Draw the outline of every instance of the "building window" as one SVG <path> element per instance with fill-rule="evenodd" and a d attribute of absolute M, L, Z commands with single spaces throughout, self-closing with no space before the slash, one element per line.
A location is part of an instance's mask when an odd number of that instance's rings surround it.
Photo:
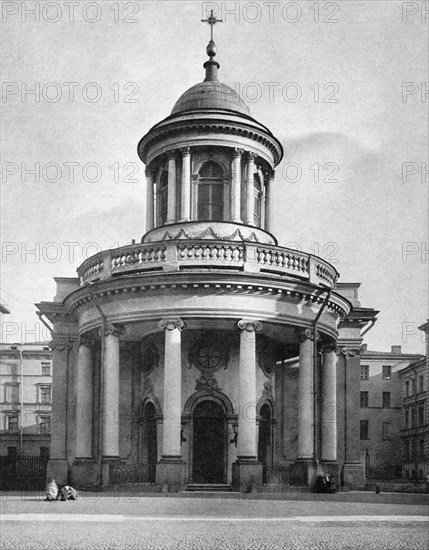
<path fill-rule="evenodd" d="M 39 389 L 39 402 L 44 403 L 50 403 L 51 401 L 51 386 L 40 386 Z"/>
<path fill-rule="evenodd" d="M 405 429 L 408 429 L 409 427 L 409 410 L 407 407 L 404 412 L 404 425 Z"/>
<path fill-rule="evenodd" d="M 50 434 L 51 432 L 51 416 L 47 415 L 42 415 L 44 416 L 40 416 L 40 434 Z"/>
<path fill-rule="evenodd" d="M 50 376 L 51 374 L 51 366 L 50 362 L 42 362 L 41 365 L 41 374 L 46 376 Z"/>
<path fill-rule="evenodd" d="M 224 193 L 223 180 L 223 172 L 220 166 L 212 160 L 203 164 L 199 173 L 198 192 L 197 211 L 198 221 L 222 221 L 223 217 L 223 197 Z"/>
<path fill-rule="evenodd" d="M 421 375 L 419 377 L 419 391 L 421 394 L 424 390 L 424 377 L 425 376 Z"/>
<path fill-rule="evenodd" d="M 414 428 L 416 424 L 416 412 L 414 407 L 411 407 L 411 427 Z"/>
<path fill-rule="evenodd" d="M 382 369 L 382 379 L 387 380 L 391 380 L 392 368 L 391 366 L 383 366 Z"/>
<path fill-rule="evenodd" d="M 403 443 L 403 456 L 405 460 L 409 459 L 410 453 L 410 451 L 409 440 L 404 440 Z"/>
<path fill-rule="evenodd" d="M 168 210 L 168 172 L 164 171 L 160 178 L 159 189 L 159 216 L 161 225 L 165 224 L 167 220 Z"/>
<path fill-rule="evenodd" d="M 419 442 L 419 455 L 421 459 L 424 459 L 425 455 L 425 443 L 424 439 L 421 439 Z"/>
<path fill-rule="evenodd" d="M 5 386 L 5 402 L 10 403 L 15 403 L 19 402 L 19 384 L 17 383 L 6 383 Z"/>
<path fill-rule="evenodd" d="M 258 174 L 255 174 L 254 177 L 253 192 L 254 190 L 254 223 L 256 227 L 261 227 L 262 203 L 262 198 L 263 196 L 261 182 Z"/>
<path fill-rule="evenodd" d="M 416 393 L 416 380 L 414 377 L 411 382 L 412 382 L 412 395 L 415 395 Z"/>
<path fill-rule="evenodd" d="M 367 408 L 368 406 L 368 392 L 366 391 L 361 391 L 360 394 L 360 407 L 363 408 Z"/>
<path fill-rule="evenodd" d="M 409 389 L 410 391 L 409 381 L 406 381 L 405 384 L 405 397 L 409 397 Z"/>
<path fill-rule="evenodd" d="M 17 433 L 18 431 L 18 415 L 7 415 L 6 420 L 6 431 L 10 433 Z"/>
<path fill-rule="evenodd" d="M 424 406 L 422 403 L 418 408 L 418 424 L 419 426 L 423 426 L 425 422 L 424 421 Z"/>
<path fill-rule="evenodd" d="M 369 366 L 367 365 L 361 365 L 361 380 L 369 380 Z"/>
<path fill-rule="evenodd" d="M 389 440 L 390 438 L 390 422 L 383 422 L 382 425 L 382 439 L 385 440 Z"/>
<path fill-rule="evenodd" d="M 390 408 L 391 406 L 391 393 L 389 392 L 383 392 L 382 395 L 382 407 L 385 408 Z"/>
<path fill-rule="evenodd" d="M 368 440 L 369 438 L 369 421 L 367 420 L 361 420 L 360 423 L 360 440 Z"/>

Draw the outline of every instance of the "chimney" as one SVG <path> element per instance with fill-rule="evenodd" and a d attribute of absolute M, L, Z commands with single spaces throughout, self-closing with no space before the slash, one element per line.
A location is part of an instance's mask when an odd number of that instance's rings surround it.
<path fill-rule="evenodd" d="M 392 345 L 391 348 L 391 353 L 394 354 L 401 354 L 401 345 Z"/>

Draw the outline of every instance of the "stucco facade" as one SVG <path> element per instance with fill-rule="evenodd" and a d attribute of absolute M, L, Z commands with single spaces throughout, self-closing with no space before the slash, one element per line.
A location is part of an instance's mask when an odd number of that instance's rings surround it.
<path fill-rule="evenodd" d="M 154 126 L 139 142 L 138 155 L 146 167 L 146 231 L 139 242 L 96 254 L 78 267 L 78 279 L 58 279 L 55 301 L 37 304 L 41 313 L 53 323 L 54 399 L 61 409 L 53 428 L 49 473 L 61 483 L 70 478 L 76 486 L 104 486 L 118 482 L 117 472 L 141 471 L 144 479 L 170 491 L 212 485 L 246 490 L 274 479 L 275 471 L 284 470 L 292 483 L 312 485 L 317 474 L 328 469 L 350 487 L 365 484 L 359 453 L 359 388 L 361 331 L 375 319 L 376 311 L 361 307 L 357 294 L 358 284 L 339 283 L 337 270 L 321 258 L 279 246 L 271 230 L 271 191 L 275 183 L 275 169 L 283 155 L 283 147 L 270 130 L 254 119 L 240 97 L 218 82 L 214 43 L 209 42 L 205 80 L 183 94 L 168 117 Z"/>

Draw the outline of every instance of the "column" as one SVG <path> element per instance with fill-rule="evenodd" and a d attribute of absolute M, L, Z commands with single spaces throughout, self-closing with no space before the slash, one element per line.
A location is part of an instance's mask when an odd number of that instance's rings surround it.
<path fill-rule="evenodd" d="M 167 223 L 174 223 L 176 220 L 176 151 L 169 151 L 167 155 L 168 155 L 168 198 Z"/>
<path fill-rule="evenodd" d="M 232 171 L 233 179 L 232 177 L 231 196 L 231 218 L 233 222 L 238 223 L 242 223 L 241 216 L 241 159 L 243 150 L 235 147 L 234 152 L 234 156 L 232 166 Z"/>
<path fill-rule="evenodd" d="M 246 187 L 246 199 L 245 218 L 244 222 L 249 225 L 254 225 L 254 180 L 255 164 L 254 162 L 256 157 L 256 153 L 249 152 L 247 158 L 247 164 Z"/>
<path fill-rule="evenodd" d="M 274 182 L 274 178 L 275 172 L 271 171 L 264 174 L 265 178 L 264 177 L 265 189 L 265 225 L 264 229 L 269 232 L 273 231 L 272 230 L 272 214 L 271 195 L 272 187 Z"/>
<path fill-rule="evenodd" d="M 146 199 L 146 231 L 150 231 L 154 226 L 154 183 L 153 172 L 148 167 L 145 172 L 147 182 Z"/>
<path fill-rule="evenodd" d="M 182 169 L 181 192 L 181 216 L 180 221 L 190 221 L 191 217 L 191 212 L 190 208 L 191 200 L 191 164 L 190 147 L 186 147 L 181 149 L 182 159 Z"/>
<path fill-rule="evenodd" d="M 103 459 L 119 459 L 119 384 L 120 337 L 126 330 L 120 325 L 114 324 L 106 326 L 105 341 L 103 384 L 103 429 L 102 433 L 103 437 L 102 454 Z"/>
<path fill-rule="evenodd" d="M 76 458 L 90 458 L 94 455 L 92 446 L 93 442 L 93 358 L 92 341 L 81 336 L 79 343 L 77 373 L 77 408 L 76 431 Z"/>
<path fill-rule="evenodd" d="M 57 334 L 53 333 L 53 339 L 49 345 L 53 352 L 52 405 L 51 434 L 50 457 L 47 470 L 47 476 L 55 479 L 57 483 L 63 485 L 68 483 L 69 456 L 68 455 L 70 431 L 67 421 L 70 416 L 70 406 L 73 406 L 73 402 L 70 398 L 69 383 L 69 371 L 74 367 L 73 354 L 74 356 L 73 347 L 75 343 L 75 339 L 70 339 L 61 335 L 61 331 L 70 330 L 70 327 L 66 327 L 60 326 Z"/>
<path fill-rule="evenodd" d="M 240 338 L 239 379 L 239 398 L 240 408 L 238 432 L 238 450 L 237 457 L 249 460 L 257 460 L 256 401 L 256 331 L 262 329 L 262 324 L 258 321 L 239 320 L 238 326 L 241 331 Z"/>
<path fill-rule="evenodd" d="M 311 329 L 306 329 L 300 333 L 299 368 L 298 395 L 298 460 L 310 460 L 314 459 L 314 403 L 313 380 L 313 337 Z"/>
<path fill-rule="evenodd" d="M 336 391 L 336 369 L 337 357 L 335 344 L 328 344 L 323 349 L 322 375 L 321 424 L 321 461 L 337 462 L 337 414 Z"/>
<path fill-rule="evenodd" d="M 170 319 L 164 319 L 159 322 L 159 327 L 165 329 L 164 381 L 163 428 L 163 437 L 162 458 L 168 458 L 181 459 L 181 378 L 182 374 L 181 363 L 181 331 L 184 326 L 184 322 L 179 318 L 172 318 Z"/>

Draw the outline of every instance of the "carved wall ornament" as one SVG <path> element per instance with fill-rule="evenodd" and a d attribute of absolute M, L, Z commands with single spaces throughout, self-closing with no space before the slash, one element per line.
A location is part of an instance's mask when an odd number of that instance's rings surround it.
<path fill-rule="evenodd" d="M 159 328 L 167 330 L 173 330 L 177 328 L 177 329 L 182 330 L 186 326 L 183 320 L 178 317 L 171 317 L 173 318 L 169 318 L 161 319 L 158 324 Z"/>
<path fill-rule="evenodd" d="M 225 369 L 228 367 L 229 353 L 229 348 L 221 338 L 223 338 L 215 333 L 212 333 L 203 337 L 192 346 L 188 356 L 190 367 L 193 365 L 203 373 L 213 373 L 221 369 Z M 222 341 L 222 345 L 219 344 Z"/>
<path fill-rule="evenodd" d="M 225 236 L 217 233 L 211 226 L 203 230 L 193 232 L 182 228 L 174 234 L 172 231 L 166 231 L 162 237 L 162 241 L 175 240 L 188 240 L 193 239 L 231 241 L 243 241 L 260 242 L 254 231 L 248 237 L 244 236 L 240 230 L 236 229 L 232 234 Z"/>
<path fill-rule="evenodd" d="M 361 347 L 344 347 L 341 349 L 341 353 L 346 356 L 350 357 L 354 357 L 362 354 L 360 353 L 362 352 Z"/>
<path fill-rule="evenodd" d="M 215 378 L 212 373 L 208 372 L 201 372 L 201 376 L 196 382 L 195 390 L 200 391 L 204 391 L 208 393 L 213 393 L 217 391 L 221 391 Z"/>
<path fill-rule="evenodd" d="M 273 396 L 273 386 L 271 382 L 267 381 L 265 383 L 264 381 L 262 395 L 269 398 Z"/>
<path fill-rule="evenodd" d="M 62 337 L 56 338 L 55 337 L 48 343 L 49 347 L 53 350 L 62 351 L 67 350 L 67 351 L 72 349 L 76 341 L 77 340 L 71 340 L 67 338 L 60 338 Z"/>

